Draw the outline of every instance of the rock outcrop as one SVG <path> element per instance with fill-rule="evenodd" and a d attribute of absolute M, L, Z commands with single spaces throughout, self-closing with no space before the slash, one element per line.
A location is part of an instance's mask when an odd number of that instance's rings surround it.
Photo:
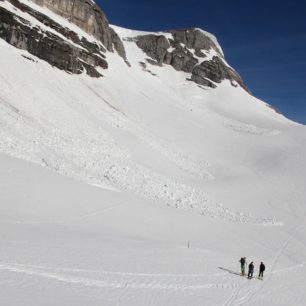
<path fill-rule="evenodd" d="M 114 47 L 117 52 L 125 61 L 128 65 L 128 61 L 126 57 L 126 52 L 123 43 L 118 35 L 115 31 L 114 29 L 110 28 L 111 38 L 112 36 L 112 42 Z"/>
<path fill-rule="evenodd" d="M 196 29 L 185 29 L 166 32 L 164 35 L 160 34 L 156 35 L 152 34 L 140 36 L 136 38 L 136 45 L 143 50 L 147 56 L 154 60 L 156 64 L 160 65 L 165 64 L 170 65 L 178 71 L 183 71 L 191 74 L 190 79 L 198 84 L 211 87 L 216 87 L 215 83 L 219 83 L 223 80 L 227 79 L 231 81 L 234 87 L 237 83 L 243 88 L 248 91 L 239 74 L 228 65 L 224 59 L 222 51 L 214 39 L 203 31 Z M 210 59 L 205 59 L 209 54 Z M 170 32 L 171 38 L 168 37 Z M 210 55 L 213 51 L 213 56 Z"/>
<path fill-rule="evenodd" d="M 109 26 L 108 20 L 105 14 L 100 7 L 90 0 L 30 0 L 40 6 L 45 7 L 57 14 L 63 17 L 69 21 L 75 24 L 87 33 L 93 36 L 102 42 L 102 43 L 108 51 L 113 51 L 113 39 L 114 37 L 113 32 Z"/>
<path fill-rule="evenodd" d="M 181 44 L 185 45 L 187 49 L 194 49 L 195 51 L 195 55 L 201 57 L 205 57 L 205 55 L 201 52 L 204 50 L 208 50 L 213 49 L 221 56 L 223 56 L 222 52 L 213 40 L 205 32 L 199 29 L 180 29 L 182 30 L 178 30 L 170 31 L 173 37 L 173 45 L 176 47 Z"/>
<path fill-rule="evenodd" d="M 0 37 L 12 45 L 18 48 L 23 49 L 43 60 L 58 68 L 74 74 L 79 74 L 84 72 L 93 77 L 98 77 L 102 75 L 98 68 L 106 69 L 108 65 L 104 54 L 107 50 L 112 52 L 116 50 L 120 56 L 126 60 L 126 56 L 123 44 L 114 30 L 109 27 L 108 22 L 103 12 L 93 3 L 81 0 L 65 1 L 54 1 L 44 0 L 34 1 L 39 5 L 48 7 L 49 9 L 66 18 L 77 25 L 87 33 L 95 37 L 96 41 L 90 41 L 64 26 L 56 22 L 47 16 L 22 3 L 17 0 L 9 0 L 16 10 L 10 10 L 0 6 Z M 35 26 L 18 14 L 18 11 L 25 13 L 35 18 L 36 22 Z"/>
<path fill-rule="evenodd" d="M 199 84 L 208 86 L 213 88 L 217 86 L 210 81 L 212 81 L 216 83 L 220 83 L 221 81 L 226 79 L 230 80 L 233 86 L 238 86 L 235 84 L 238 84 L 247 91 L 249 90 L 247 88 L 236 71 L 235 72 L 232 68 L 225 64 L 225 62 L 217 56 L 213 56 L 212 60 L 202 62 L 202 63 L 194 67 L 192 73 L 191 80 Z"/>
<path fill-rule="evenodd" d="M 157 35 L 151 34 L 149 35 L 143 36 L 139 36 L 137 42 L 138 47 L 142 49 L 148 56 L 157 61 L 157 63 L 161 65 L 164 61 L 167 53 L 169 52 L 167 51 L 170 46 L 170 44 L 166 37 L 162 35 Z"/>
<path fill-rule="evenodd" d="M 0 0 L 0 3 L 8 3 L 12 6 L 6 5 L 0 5 L 0 37 L 15 47 L 23 49 L 58 68 L 74 74 L 79 74 L 84 72 L 93 77 L 98 77 L 102 75 L 101 69 L 108 69 L 108 64 L 106 60 L 105 51 L 116 52 L 128 63 L 124 45 L 114 29 L 110 27 L 107 18 L 102 10 L 91 0 L 31 0 L 29 4 L 21 0 Z M 210 34 L 199 29 L 181 29 L 155 34 L 144 35 L 133 38 L 139 48 L 143 50 L 149 58 L 148 63 L 156 65 L 171 65 L 175 70 L 190 73 L 190 80 L 205 86 L 214 87 L 223 80 L 228 79 L 235 86 L 239 85 L 246 90 L 248 90 L 237 72 L 226 63 L 222 51 L 215 38 Z M 59 23 L 58 18 L 52 18 L 48 16 L 48 10 L 66 19 L 83 30 L 83 35 L 75 32 L 76 30 Z M 43 12 L 35 7 L 31 2 L 48 9 Z"/>

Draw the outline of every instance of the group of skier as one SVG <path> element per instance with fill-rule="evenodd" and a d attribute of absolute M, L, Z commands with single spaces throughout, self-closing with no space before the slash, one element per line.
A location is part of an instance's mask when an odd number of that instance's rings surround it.
<path fill-rule="evenodd" d="M 241 259 L 239 260 L 241 267 L 241 275 L 244 276 L 245 274 L 245 269 L 247 264 L 246 259 L 246 257 L 241 257 Z M 252 279 L 253 278 L 254 268 L 254 264 L 252 261 L 248 266 L 248 279 Z M 265 266 L 263 262 L 262 261 L 259 267 L 259 274 L 258 278 L 261 279 L 263 279 L 263 274 L 265 270 Z"/>

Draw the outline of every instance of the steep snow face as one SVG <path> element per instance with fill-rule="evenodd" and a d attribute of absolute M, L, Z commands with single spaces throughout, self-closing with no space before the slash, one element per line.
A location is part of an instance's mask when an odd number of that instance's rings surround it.
<path fill-rule="evenodd" d="M 1 293 L 7 304 L 18 304 L 24 294 L 29 301 L 23 305 L 47 305 L 54 298 L 61 303 L 65 299 L 65 305 L 97 305 L 100 301 L 106 305 L 182 304 L 202 305 L 206 297 L 208 305 L 267 304 L 272 305 L 301 304 L 304 285 L 303 274 L 305 253 L 305 207 L 303 200 L 306 195 L 306 128 L 279 115 L 271 108 L 228 80 L 223 81 L 214 89 L 189 81 L 190 73 L 176 70 L 170 65 L 152 65 L 133 39 L 141 33 L 112 26 L 123 42 L 129 65 L 117 53 L 105 52 L 108 69 L 95 68 L 104 76 L 98 79 L 91 78 L 84 73 L 75 76 L 59 70 L 24 50 L 17 49 L 0 39 L 0 152 L 7 154 L 0 157 L 0 224 L 6 234 L 0 238 L 5 251 L 0 254 L 0 269 L 3 273 L 3 279 L 11 279 Z M 261 283 L 249 284 L 227 271 L 237 271 L 236 262 L 241 255 L 267 261 L 269 285 L 265 288 Z M 35 303 L 29 296 L 39 290 L 41 278 L 45 292 Z M 27 288 L 16 296 L 12 282 L 19 286 L 26 277 Z M 292 273 L 288 281 L 288 291 L 282 289 L 283 273 Z M 54 171 L 50 172 L 35 165 L 6 157 L 7 155 L 32 162 Z M 190 251 L 184 248 L 190 238 L 197 247 Z M 203 62 L 214 57 L 216 50 L 208 50 Z M 276 292 L 283 299 L 271 298 L 267 292 Z M 7 2 L 0 1 L 1 7 L 9 8 Z M 172 33 L 166 33 L 166 38 L 171 39 Z"/>
<path fill-rule="evenodd" d="M 106 54 L 110 69 L 105 70 L 103 79 L 94 80 L 83 75 L 78 78 L 52 68 L 46 63 L 30 56 L 23 51 L 15 49 L 1 40 L 1 76 L 2 80 L 1 101 L 1 151 L 32 161 L 91 184 L 119 190 L 126 190 L 145 198 L 157 201 L 173 207 L 191 210 L 203 215 L 235 222 L 269 225 L 281 225 L 282 220 L 267 209 L 267 213 L 258 213 L 255 204 L 266 198 L 272 201 L 269 188 L 264 187 L 261 193 L 257 191 L 245 205 L 244 199 L 239 200 L 241 186 L 253 179 L 255 185 L 260 184 L 265 167 L 275 164 L 269 175 L 274 185 L 274 179 L 278 179 L 282 167 L 291 167 L 296 160 L 291 157 L 288 161 L 282 155 L 299 154 L 305 150 L 302 143 L 287 138 L 292 134 L 303 137 L 304 129 L 286 119 L 238 87 L 234 88 L 226 81 L 214 90 L 202 87 L 186 80 L 186 73 L 176 71 L 170 66 L 161 67 L 146 64 L 146 56 L 131 38 L 136 34 L 122 29 L 116 29 L 124 42 L 131 68 L 115 53 Z M 225 191 L 220 193 L 220 186 L 227 182 L 235 182 L 230 197 Z M 298 150 L 292 148 L 292 143 L 302 147 Z M 286 153 L 280 152 L 280 146 L 285 146 Z M 293 175 L 298 181 L 300 171 Z"/>

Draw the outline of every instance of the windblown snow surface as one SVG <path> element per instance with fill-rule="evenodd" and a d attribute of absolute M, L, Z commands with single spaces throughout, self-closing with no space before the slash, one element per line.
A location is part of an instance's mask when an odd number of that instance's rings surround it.
<path fill-rule="evenodd" d="M 84 75 L 70 75 L 0 40 L 0 305 L 28 306 L 43 305 L 140 305 L 305 305 L 306 221 L 305 207 L 306 187 L 306 128 L 287 119 L 243 90 L 225 81 L 215 89 L 204 88 L 186 80 L 187 75 L 170 67 L 144 66 L 146 56 L 130 38 L 140 33 L 115 27 L 125 44 L 130 67 L 115 53 L 106 53 L 110 69 L 102 71 L 104 78 L 94 79 Z M 257 279 L 249 280 L 240 276 L 238 260 L 242 256 L 255 263 L 255 275 L 260 261 L 264 261 L 267 268 L 263 281 Z"/>

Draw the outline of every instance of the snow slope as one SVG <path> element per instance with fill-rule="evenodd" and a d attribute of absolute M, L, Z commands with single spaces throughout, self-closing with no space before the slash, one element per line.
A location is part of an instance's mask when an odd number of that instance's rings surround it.
<path fill-rule="evenodd" d="M 168 66 L 160 67 L 146 64 L 146 56 L 130 38 L 140 33 L 114 27 L 124 42 L 130 67 L 116 53 L 106 53 L 110 69 L 101 71 L 103 78 L 93 79 L 85 75 L 70 75 L 0 40 L 0 153 L 0 216 L 1 238 L 0 267 L 0 305 L 259 305 L 305 305 L 305 259 L 306 251 L 305 216 L 306 129 L 284 117 L 240 88 L 235 88 L 225 81 L 215 89 L 204 88 L 186 80 L 187 75 Z M 236 275 L 239 256 L 246 256 L 257 265 L 263 259 L 267 267 L 265 281 L 248 280 Z M 186 248 L 189 239 L 191 248 Z"/>

